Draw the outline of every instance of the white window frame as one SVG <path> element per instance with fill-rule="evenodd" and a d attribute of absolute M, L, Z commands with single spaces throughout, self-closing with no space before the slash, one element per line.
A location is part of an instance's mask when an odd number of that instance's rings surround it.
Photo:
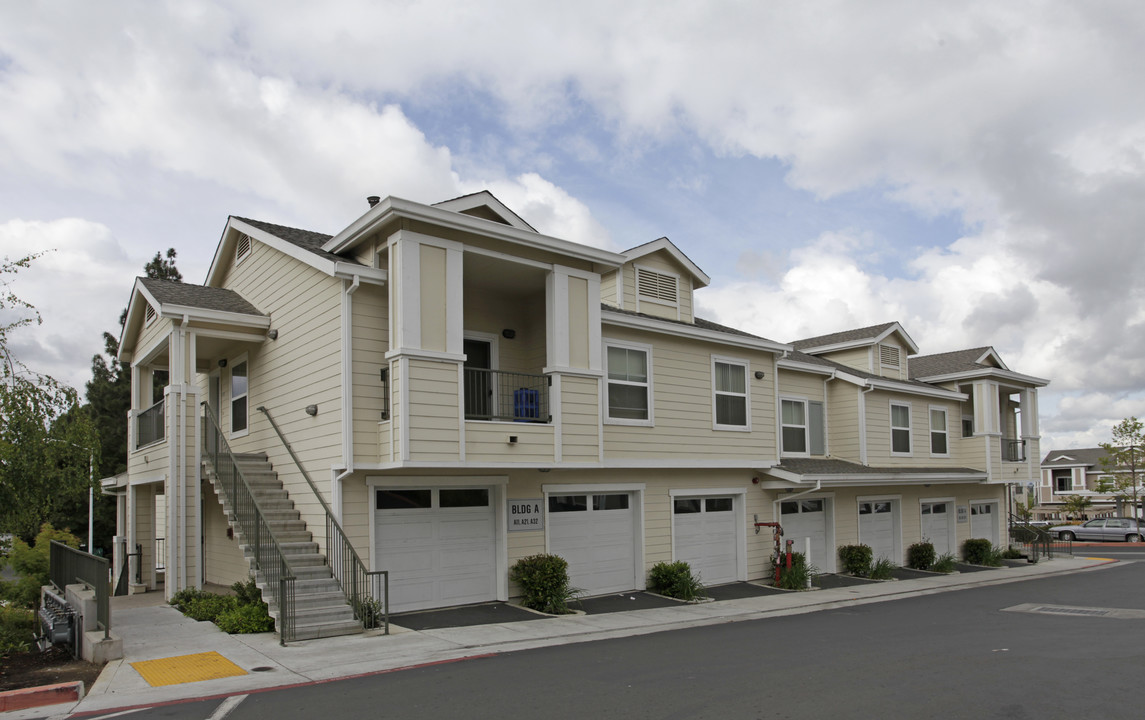
<path fill-rule="evenodd" d="M 889 403 L 889 415 L 888 420 L 890 428 L 890 455 L 900 457 L 913 457 L 913 408 L 910 402 L 891 400 Z M 894 411 L 895 406 L 904 407 L 908 410 L 908 424 L 905 429 L 894 425 Z M 904 452 L 894 450 L 895 445 L 894 440 L 896 430 L 905 430 L 907 431 L 908 445 L 908 451 Z"/>
<path fill-rule="evenodd" d="M 622 425 L 652 427 L 654 422 L 653 354 L 651 345 L 623 341 L 603 340 L 602 345 L 602 361 L 604 372 L 604 381 L 602 385 L 601 409 L 604 423 L 614 425 Z M 647 394 L 648 415 L 647 419 L 616 418 L 611 417 L 609 409 L 608 394 L 609 385 L 613 383 L 631 386 L 645 387 Z M 645 383 L 609 379 L 608 360 L 608 350 L 612 347 L 644 352 L 646 356 L 647 379 Z"/>
<path fill-rule="evenodd" d="M 227 361 L 230 370 L 228 374 L 229 416 L 229 438 L 235 438 L 245 437 L 249 434 L 251 413 L 250 400 L 251 376 L 248 354 L 245 353 Z M 234 381 L 233 371 L 235 367 L 244 363 L 246 364 L 246 377 L 247 383 L 246 392 L 238 396 L 234 395 Z M 247 399 L 245 412 L 246 418 L 245 426 L 242 430 L 234 431 L 234 407 L 235 399 L 243 398 Z"/>
<path fill-rule="evenodd" d="M 750 362 L 745 359 L 723 356 L 711 355 L 712 408 L 712 425 L 714 430 L 742 432 L 750 432 L 752 428 L 751 415 L 750 384 Z M 734 397 L 742 397 L 744 401 L 745 421 L 743 425 L 727 424 L 719 423 L 717 417 L 717 399 L 719 395 Z M 716 384 L 716 363 L 739 367 L 743 369 L 744 385 L 744 393 L 718 390 Z"/>
<path fill-rule="evenodd" d="M 778 423 L 780 428 L 779 435 L 779 440 L 781 451 L 781 456 L 790 457 L 810 457 L 810 423 L 808 399 L 803 397 L 793 396 L 780 396 L 780 402 Z M 795 425 L 784 425 L 782 410 L 784 402 L 800 403 L 803 407 L 804 422 L 803 420 L 804 451 L 789 451 L 784 447 L 783 438 L 783 430 L 787 427 L 796 428 L 801 426 Z"/>
<path fill-rule="evenodd" d="M 930 405 L 928 409 L 930 455 L 936 457 L 951 457 L 950 447 L 951 437 L 950 438 L 949 425 L 950 414 L 947 407 L 938 405 Z M 946 453 L 936 453 L 934 450 L 934 437 L 937 432 L 945 436 Z M 944 419 L 944 429 L 940 430 L 935 429 L 933 421 L 933 412 L 942 412 Z"/>
<path fill-rule="evenodd" d="M 678 319 L 680 310 L 681 280 L 679 274 L 666 271 L 644 265 L 635 264 L 634 269 L 634 294 L 636 298 L 638 313 L 642 303 L 650 303 L 676 309 Z M 651 273 L 655 275 L 674 278 L 676 287 L 675 293 L 676 297 L 676 302 L 671 302 L 655 297 L 642 295 L 640 291 L 640 272 Z"/>

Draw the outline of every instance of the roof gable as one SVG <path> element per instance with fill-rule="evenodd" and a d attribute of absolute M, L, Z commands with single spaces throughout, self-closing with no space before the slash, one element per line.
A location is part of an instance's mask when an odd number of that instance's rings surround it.
<path fill-rule="evenodd" d="M 666 254 L 692 276 L 694 289 L 705 287 L 710 284 L 711 278 L 705 273 L 673 243 L 666 237 L 662 237 L 656 240 L 643 244 L 622 252 L 627 262 L 633 262 L 643 257 L 657 253 Z"/>
<path fill-rule="evenodd" d="M 908 351 L 908 355 L 915 355 L 919 350 L 917 345 L 901 325 L 898 321 L 833 333 L 795 341 L 791 343 L 796 349 L 811 355 L 821 353 L 875 345 L 892 336 L 896 336 Z"/>
<path fill-rule="evenodd" d="M 500 201 L 490 191 L 484 190 L 472 194 L 433 204 L 432 207 L 493 221 L 523 230 L 537 232 L 536 229 Z"/>

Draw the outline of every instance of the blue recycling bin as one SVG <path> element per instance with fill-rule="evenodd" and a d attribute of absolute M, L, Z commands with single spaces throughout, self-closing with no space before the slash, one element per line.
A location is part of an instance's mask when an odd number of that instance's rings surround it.
<path fill-rule="evenodd" d="M 534 421 L 539 419 L 539 394 L 537 390 L 525 388 L 521 388 L 514 391 L 513 395 L 514 399 L 514 422 L 525 422 Z"/>

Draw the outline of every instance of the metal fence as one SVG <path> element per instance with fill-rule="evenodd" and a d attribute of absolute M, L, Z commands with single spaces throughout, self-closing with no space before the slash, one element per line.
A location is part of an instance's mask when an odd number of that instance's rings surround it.
<path fill-rule="evenodd" d="M 216 474 L 216 487 L 224 497 L 243 537 L 253 555 L 255 570 L 261 575 L 268 601 L 277 604 L 279 611 L 279 634 L 282 645 L 294 638 L 295 622 L 295 576 L 281 547 L 231 452 L 223 434 L 208 405 L 203 403 L 203 430 L 204 452 Z"/>
<path fill-rule="evenodd" d="M 1031 562 L 1036 562 L 1042 559 L 1049 559 L 1058 554 L 1072 555 L 1072 541 L 1059 539 L 1043 528 L 1035 526 L 1011 516 L 1009 530 L 1011 545 L 1021 545 L 1023 552 Z"/>
<path fill-rule="evenodd" d="M 464 371 L 464 402 L 466 419 L 479 420 L 494 420 L 536 423 L 551 423 L 549 396 L 550 376 L 466 367 Z"/>
<path fill-rule="evenodd" d="M 105 558 L 99 557 L 73 548 L 53 540 L 50 545 L 49 566 L 49 576 L 51 581 L 60 591 L 64 591 L 68 585 L 79 583 L 85 584 L 94 591 L 97 609 L 97 627 L 104 630 L 105 638 L 109 636 L 110 629 L 109 578 L 109 561 Z"/>
<path fill-rule="evenodd" d="M 139 413 L 136 417 L 137 426 L 136 441 L 136 449 L 164 439 L 165 435 L 165 400 L 161 400 L 149 408 Z"/>
<path fill-rule="evenodd" d="M 1027 459 L 1025 449 L 1026 441 L 1021 439 L 1001 438 L 1003 457 L 1003 461 L 1014 462 L 1022 462 Z"/>

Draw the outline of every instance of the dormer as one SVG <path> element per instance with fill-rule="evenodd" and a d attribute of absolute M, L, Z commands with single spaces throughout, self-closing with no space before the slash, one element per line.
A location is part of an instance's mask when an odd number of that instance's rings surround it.
<path fill-rule="evenodd" d="M 668 239 L 664 237 L 623 252 L 626 261 L 620 268 L 602 275 L 602 302 L 622 309 L 662 318 L 690 323 L 694 322 L 693 292 L 709 284 L 711 279 Z"/>
<path fill-rule="evenodd" d="M 918 347 L 898 322 L 893 322 L 851 330 L 795 341 L 792 346 L 803 353 L 828 359 L 855 369 L 895 380 L 908 380 L 909 376 L 908 357 L 918 353 Z"/>

